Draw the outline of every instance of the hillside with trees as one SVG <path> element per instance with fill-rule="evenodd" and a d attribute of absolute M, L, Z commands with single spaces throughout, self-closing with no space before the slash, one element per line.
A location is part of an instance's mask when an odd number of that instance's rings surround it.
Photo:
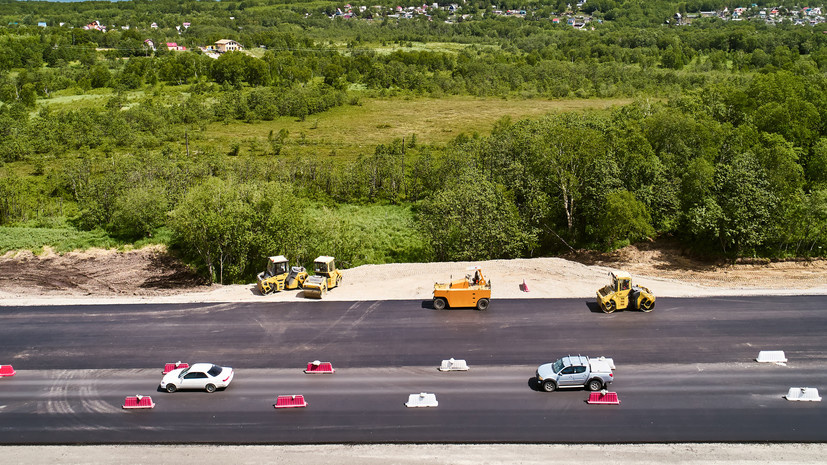
<path fill-rule="evenodd" d="M 0 59 L 0 251 L 51 246 L 60 250 L 164 244 L 216 282 L 248 282 L 270 254 L 283 254 L 306 265 L 317 255 L 334 255 L 344 267 L 373 263 L 496 259 L 553 255 L 577 249 L 608 250 L 657 237 L 671 237 L 692 251 L 724 257 L 825 257 L 827 247 L 827 25 L 814 19 L 820 4 L 758 3 L 739 21 L 699 13 L 742 7 L 730 1 L 590 1 L 577 5 L 562 2 L 422 4 L 349 5 L 325 1 L 254 0 L 213 2 L 135 1 L 65 3 L 0 1 Z M 216 41 L 234 40 L 243 50 L 220 53 Z M 778 11 L 775 21 L 761 19 L 762 10 Z"/>

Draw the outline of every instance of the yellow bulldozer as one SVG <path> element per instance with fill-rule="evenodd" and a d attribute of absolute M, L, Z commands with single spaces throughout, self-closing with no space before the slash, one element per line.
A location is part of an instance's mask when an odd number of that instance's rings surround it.
<path fill-rule="evenodd" d="M 653 310 L 655 306 L 655 296 L 648 288 L 640 286 L 632 285 L 632 280 L 630 274 L 623 272 L 610 272 L 611 283 L 597 291 L 597 302 L 604 313 L 611 313 L 617 310 L 624 310 L 631 307 L 636 310 L 640 310 L 644 312 L 649 312 Z"/>
<path fill-rule="evenodd" d="M 453 280 L 448 283 L 435 283 L 433 294 L 433 305 L 436 310 L 442 310 L 448 307 L 454 308 L 467 307 L 475 307 L 479 310 L 486 310 L 489 306 L 491 294 L 491 283 L 485 277 L 479 267 L 470 267 L 465 277 L 457 280 Z"/>
<path fill-rule="evenodd" d="M 257 279 L 257 289 L 263 295 L 288 289 L 294 289 L 301 288 L 308 276 L 304 267 L 299 266 L 289 267 L 289 261 L 282 255 L 269 257 L 266 270 L 258 274 Z"/>
<path fill-rule="evenodd" d="M 303 287 L 304 297 L 320 299 L 325 295 L 328 290 L 336 287 L 342 282 L 342 274 L 336 267 L 334 257 L 328 256 L 319 256 L 314 262 L 314 275 L 307 278 L 304 282 Z"/>

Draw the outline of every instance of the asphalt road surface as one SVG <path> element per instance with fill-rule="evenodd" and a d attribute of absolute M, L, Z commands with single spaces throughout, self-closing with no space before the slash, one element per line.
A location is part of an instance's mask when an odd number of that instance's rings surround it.
<path fill-rule="evenodd" d="M 13 364 L 18 375 L 0 380 L 0 444 L 108 443 L 228 443 L 543 442 L 671 442 L 720 441 L 827 442 L 827 403 L 785 401 L 789 387 L 817 387 L 822 395 L 827 389 L 827 296 L 660 299 L 653 313 L 623 312 L 605 315 L 585 299 L 535 300 L 494 300 L 489 311 L 461 310 L 435 311 L 422 301 L 341 302 L 21 307 L 0 307 L 0 364 Z M 533 378 L 536 366 L 569 353 L 613 357 L 617 366 L 613 386 L 622 403 L 617 406 L 587 405 L 588 391 L 539 392 Z M 217 393 L 156 391 L 164 362 L 208 361 L 236 368 L 232 386 Z M 125 395 L 151 395 L 157 404 L 153 410 L 131 411 L 120 409 Z M 304 394 L 310 405 L 306 409 L 273 409 L 278 394 Z M 440 405 L 435 408 L 405 408 L 409 393 L 434 392 Z M 789 361 L 786 366 L 754 363 L 759 350 L 784 350 Z M 335 375 L 304 375 L 305 363 L 317 359 L 334 363 Z M 466 359 L 472 370 L 445 374 L 436 370 L 442 359 Z"/>

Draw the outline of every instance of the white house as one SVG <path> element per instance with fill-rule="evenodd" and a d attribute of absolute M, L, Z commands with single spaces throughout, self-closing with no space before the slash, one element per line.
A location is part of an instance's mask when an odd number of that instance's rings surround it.
<path fill-rule="evenodd" d="M 223 39 L 216 42 L 215 43 L 216 48 L 218 52 L 223 53 L 233 51 L 240 51 L 244 48 L 237 42 L 233 40 L 229 39 Z"/>

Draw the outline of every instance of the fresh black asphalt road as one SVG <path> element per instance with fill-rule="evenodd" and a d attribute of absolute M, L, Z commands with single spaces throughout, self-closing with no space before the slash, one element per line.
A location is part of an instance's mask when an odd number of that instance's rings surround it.
<path fill-rule="evenodd" d="M 660 299 L 653 313 L 619 312 L 606 316 L 587 299 L 494 300 L 488 312 L 469 310 L 435 311 L 422 301 L 397 301 L 61 306 L 39 307 L 0 307 L 0 364 L 12 364 L 19 374 L 0 380 L 0 444 L 105 443 L 547 442 L 827 441 L 827 402 L 787 402 L 783 397 L 790 387 L 817 387 L 822 395 L 827 389 L 827 296 Z M 621 406 L 586 405 L 587 391 L 538 392 L 532 378 L 537 365 L 571 353 L 614 358 L 617 368 L 611 390 L 618 392 Z M 165 361 L 212 362 L 235 367 L 236 377 L 229 389 L 211 394 L 200 392 L 161 393 L 156 390 Z M 156 409 L 129 412 L 120 408 L 125 395 L 152 395 Z M 273 409 L 278 394 L 304 394 L 311 406 L 303 409 Z M 410 393 L 436 393 L 439 407 L 412 409 L 404 407 Z M 790 362 L 785 366 L 754 363 L 759 350 L 784 350 Z M 334 363 L 335 375 L 304 375 L 305 363 L 317 359 Z M 470 372 L 445 373 L 437 372 L 441 359 L 467 359 Z"/>

